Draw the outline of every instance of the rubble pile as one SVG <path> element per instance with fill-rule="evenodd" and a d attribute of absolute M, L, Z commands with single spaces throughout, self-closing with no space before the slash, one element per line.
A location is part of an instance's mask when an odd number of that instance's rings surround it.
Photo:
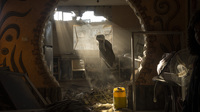
<path fill-rule="evenodd" d="M 77 100 L 63 100 L 58 102 L 57 102 L 47 106 L 46 109 L 47 112 L 91 112 L 91 109 L 87 108 L 87 106 L 81 102 Z"/>
<path fill-rule="evenodd" d="M 126 82 L 121 82 L 113 84 L 108 84 L 107 86 L 103 85 L 99 85 L 98 87 L 92 89 L 94 90 L 86 91 L 82 91 L 78 89 L 71 89 L 69 88 L 64 90 L 66 91 L 63 99 L 66 100 L 75 100 L 79 101 L 83 104 L 87 105 L 90 109 L 96 112 L 98 112 L 98 110 L 112 110 L 113 108 L 113 89 L 116 87 L 125 87 L 127 92 L 128 88 L 129 83 L 130 85 L 130 81 L 124 81 Z"/>

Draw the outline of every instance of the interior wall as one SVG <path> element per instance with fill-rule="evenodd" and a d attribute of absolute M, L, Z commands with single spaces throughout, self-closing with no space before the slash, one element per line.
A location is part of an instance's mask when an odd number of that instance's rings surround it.
<path fill-rule="evenodd" d="M 113 29 L 113 46 L 114 52 L 118 55 L 129 52 L 130 54 L 130 43 L 131 35 L 132 37 L 131 31 L 136 31 L 141 30 L 141 28 L 138 20 L 134 13 L 128 5 L 124 6 L 112 6 L 111 10 L 111 16 L 108 12 L 110 18 L 109 19 L 110 21 L 104 24 L 108 24 L 112 25 Z M 78 24 L 80 24 L 73 21 L 64 22 L 56 21 L 55 22 L 55 29 L 56 28 L 54 33 L 55 38 L 54 39 L 54 56 L 59 56 L 73 53 L 73 44 L 72 46 L 73 40 L 73 25 Z M 58 41 L 59 35 L 62 36 L 66 37 L 65 43 L 66 46 L 60 47 L 56 47 L 59 46 L 59 42 Z M 58 25 L 63 28 L 57 28 L 56 27 L 56 24 L 66 24 L 64 25 Z M 98 16 L 99 15 L 102 13 L 98 11 Z M 93 25 L 98 25 L 98 23 L 94 23 Z M 104 12 L 105 17 L 107 17 L 105 14 Z M 63 32 L 63 30 L 64 29 L 65 32 Z M 97 10 L 95 10 L 96 11 L 97 13 Z M 58 30 L 61 29 L 62 29 L 62 30 Z M 56 33 L 56 37 L 55 35 Z"/>
<path fill-rule="evenodd" d="M 140 30 L 141 30 L 141 26 L 139 21 L 137 17 L 134 12 L 129 5 L 125 5 L 121 6 L 113 6 L 112 9 L 112 22 L 117 25 L 127 30 L 135 31 Z"/>

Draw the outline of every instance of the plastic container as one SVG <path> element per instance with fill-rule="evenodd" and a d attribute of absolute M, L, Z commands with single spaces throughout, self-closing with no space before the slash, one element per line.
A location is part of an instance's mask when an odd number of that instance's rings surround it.
<path fill-rule="evenodd" d="M 113 99 L 114 107 L 115 109 L 126 108 L 126 92 L 124 87 L 116 87 L 118 88 L 114 88 L 113 91 Z"/>

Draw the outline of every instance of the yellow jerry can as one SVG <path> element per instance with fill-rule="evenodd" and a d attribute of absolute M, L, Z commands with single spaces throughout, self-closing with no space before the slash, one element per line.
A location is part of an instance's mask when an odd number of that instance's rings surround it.
<path fill-rule="evenodd" d="M 114 107 L 115 109 L 126 108 L 126 92 L 124 87 L 116 87 L 115 89 L 114 87 L 113 94 L 113 99 Z"/>

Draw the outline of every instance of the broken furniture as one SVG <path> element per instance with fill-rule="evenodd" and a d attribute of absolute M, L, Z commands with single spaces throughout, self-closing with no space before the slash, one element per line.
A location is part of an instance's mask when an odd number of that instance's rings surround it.
<path fill-rule="evenodd" d="M 80 80 L 80 78 L 84 78 L 85 76 L 84 77 L 85 71 L 85 63 L 83 58 L 81 58 L 76 54 L 70 54 L 66 55 L 62 55 L 60 60 L 61 62 L 60 61 L 61 66 L 60 64 L 61 70 L 61 79 L 59 80 L 71 80 L 79 78 Z"/>
<path fill-rule="evenodd" d="M 73 59 L 75 60 L 71 60 L 72 68 L 72 79 L 79 78 L 85 78 L 86 73 L 85 64 L 84 60 L 82 59 Z M 80 76 L 75 76 L 74 72 L 82 72 L 82 74 L 77 74 Z"/>

